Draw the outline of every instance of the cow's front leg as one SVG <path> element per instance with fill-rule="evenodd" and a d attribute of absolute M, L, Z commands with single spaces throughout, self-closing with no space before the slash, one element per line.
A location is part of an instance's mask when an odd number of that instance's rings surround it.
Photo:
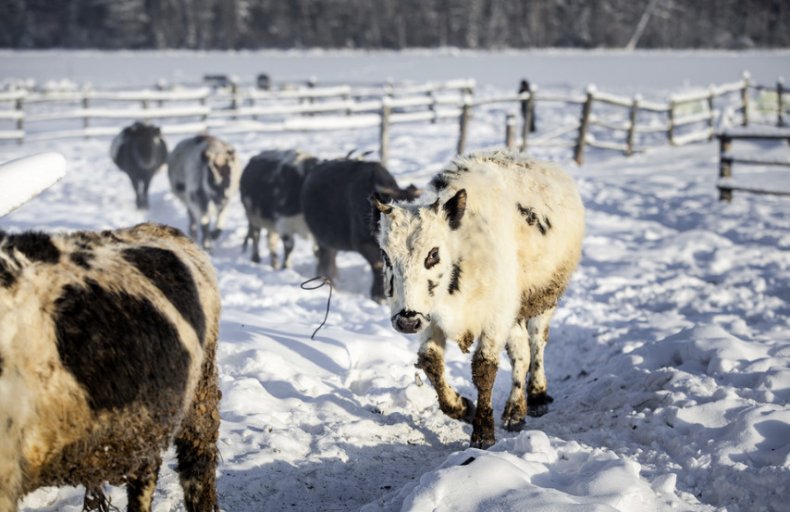
<path fill-rule="evenodd" d="M 421 335 L 422 339 L 418 354 L 418 361 L 415 366 L 423 370 L 436 391 L 440 408 L 445 414 L 455 419 L 471 422 L 475 412 L 474 406 L 470 400 L 459 395 L 447 382 L 445 376 L 444 356 L 445 354 L 446 336 L 439 328 L 432 324 Z"/>
<path fill-rule="evenodd" d="M 217 203 L 217 212 L 216 221 L 214 225 L 214 228 L 211 232 L 211 238 L 214 240 L 218 239 L 223 231 L 226 220 L 228 210 L 227 207 L 229 202 L 226 198 Z"/>
<path fill-rule="evenodd" d="M 547 383 L 544 365 L 544 353 L 549 334 L 549 323 L 556 308 L 551 308 L 540 315 L 529 319 L 527 326 L 528 330 L 531 355 L 530 375 L 528 386 L 528 409 L 530 416 L 541 416 L 548 411 L 548 405 L 553 402 L 553 398 L 547 394 Z"/>
<path fill-rule="evenodd" d="M 197 241 L 197 220 L 195 216 L 190 209 L 188 212 L 189 224 L 188 228 L 189 234 L 192 239 Z"/>
<path fill-rule="evenodd" d="M 478 392 L 477 408 L 473 423 L 473 430 L 471 440 L 471 446 L 482 449 L 486 449 L 495 443 L 494 420 L 492 402 L 492 393 L 498 365 L 498 357 L 503 343 L 496 341 L 504 337 L 487 334 L 484 331 L 473 357 L 472 366 L 472 378 Z"/>
<path fill-rule="evenodd" d="M 512 374 L 511 392 L 503 412 L 502 418 L 505 429 L 512 431 L 522 430 L 527 412 L 527 403 L 525 390 L 526 378 L 531 359 L 528 335 L 525 320 L 521 320 L 511 328 L 510 335 L 507 342 L 506 349 L 511 362 Z"/>

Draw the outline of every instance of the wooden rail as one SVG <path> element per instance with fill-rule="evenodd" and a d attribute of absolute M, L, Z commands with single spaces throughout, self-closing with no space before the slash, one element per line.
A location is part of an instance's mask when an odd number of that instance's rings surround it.
<path fill-rule="evenodd" d="M 776 94 L 776 125 L 784 126 L 788 92 L 781 81 L 771 87 L 753 84 L 746 73 L 740 81 L 712 86 L 703 90 L 672 94 L 665 103 L 609 93 L 590 86 L 585 94 L 544 91 L 533 85 L 524 92 L 483 98 L 474 97 L 474 81 L 456 80 L 441 83 L 405 84 L 384 83 L 376 86 L 354 87 L 347 84 L 319 86 L 315 81 L 277 90 L 265 90 L 231 83 L 222 86 L 172 90 L 106 91 L 0 92 L 0 122 L 16 123 L 13 129 L 0 130 L 0 140 L 41 141 L 52 138 L 108 136 L 117 132 L 120 126 L 91 126 L 91 120 L 157 120 L 169 122 L 163 126 L 165 133 L 189 133 L 189 129 L 215 131 L 221 133 L 301 131 L 379 127 L 380 156 L 385 162 L 388 156 L 390 125 L 458 119 L 457 151 L 464 152 L 468 144 L 469 126 L 477 110 L 511 105 L 521 111 L 520 141 L 514 140 L 520 130 L 513 127 L 514 118 L 505 117 L 505 145 L 525 151 L 534 147 L 571 147 L 576 163 L 583 164 L 586 146 L 616 151 L 629 155 L 644 149 L 640 144 L 645 135 L 665 133 L 668 144 L 682 145 L 711 139 L 724 109 L 715 109 L 715 101 L 725 95 L 740 94 L 741 123 L 746 125 L 757 120 L 750 93 Z M 580 110 L 577 123 L 551 127 L 529 140 L 530 129 L 536 110 L 550 103 L 558 103 Z M 82 121 L 82 129 L 28 130 L 29 126 L 40 127 L 46 123 L 64 123 L 70 120 Z M 76 108 L 54 111 L 48 105 L 56 104 L 76 103 Z M 116 102 L 138 102 L 139 108 L 119 108 Z M 191 105 L 164 107 L 165 102 L 187 102 Z M 3 102 L 12 104 L 13 108 L 2 108 Z"/>
<path fill-rule="evenodd" d="M 743 185 L 735 184 L 732 179 L 732 172 L 733 164 L 737 163 L 753 165 L 790 167 L 790 154 L 779 156 L 767 156 L 763 153 L 753 154 L 740 154 L 732 153 L 732 145 L 734 141 L 739 140 L 755 141 L 762 140 L 785 141 L 790 145 L 790 128 L 777 127 L 772 129 L 768 128 L 752 129 L 745 127 L 740 129 L 727 130 L 716 135 L 720 142 L 719 171 L 719 181 L 717 185 L 720 195 L 720 201 L 731 201 L 734 190 L 753 193 L 779 195 L 790 195 L 790 191 L 780 191 L 755 187 L 751 185 Z"/>

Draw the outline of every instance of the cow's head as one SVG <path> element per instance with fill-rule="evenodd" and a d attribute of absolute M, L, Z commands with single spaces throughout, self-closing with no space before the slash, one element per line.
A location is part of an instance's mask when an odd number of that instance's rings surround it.
<path fill-rule="evenodd" d="M 166 146 L 162 136 L 161 129 L 157 126 L 142 122 L 136 122 L 124 130 L 128 140 L 130 140 L 133 153 L 139 164 L 149 169 L 158 167 L 166 157 Z M 162 147 L 165 148 L 163 154 Z"/>
<path fill-rule="evenodd" d="M 374 197 L 372 202 L 381 214 L 378 226 L 377 237 L 384 261 L 384 291 L 390 303 L 392 325 L 396 330 L 406 333 L 416 333 L 428 326 L 436 305 L 450 294 L 458 292 L 460 267 L 459 242 L 457 232 L 466 211 L 466 189 L 460 189 L 448 198 L 440 199 L 428 206 L 417 206 L 401 204 L 388 204 Z"/>
<path fill-rule="evenodd" d="M 230 187 L 233 176 L 233 169 L 237 164 L 235 151 L 232 147 L 222 144 L 210 144 L 202 153 L 202 158 L 208 169 L 208 184 L 213 189 L 214 193 L 221 196 Z"/>

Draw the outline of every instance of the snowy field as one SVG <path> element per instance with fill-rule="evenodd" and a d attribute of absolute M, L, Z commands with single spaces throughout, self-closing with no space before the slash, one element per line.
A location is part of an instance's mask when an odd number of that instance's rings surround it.
<path fill-rule="evenodd" d="M 532 156 L 559 160 L 577 180 L 587 209 L 587 231 L 582 262 L 556 314 L 546 355 L 549 392 L 556 398 L 548 415 L 528 419 L 525 432 L 509 433 L 497 426 L 497 444 L 487 451 L 467 448 L 471 427 L 443 416 L 427 378 L 415 370 L 417 340 L 390 328 L 388 309 L 369 300 L 370 272 L 362 258 L 345 252 L 339 259 L 340 277 L 326 328 L 309 338 L 323 318 L 328 290 L 303 291 L 298 284 L 314 276 L 315 261 L 309 244 L 298 239 L 293 270 L 275 271 L 240 252 L 247 225 L 240 201 L 232 205 L 227 230 L 213 253 L 224 303 L 218 358 L 223 395 L 218 491 L 224 511 L 474 511 L 572 511 L 727 510 L 731 512 L 787 510 L 790 484 L 790 199 L 736 193 L 731 205 L 717 202 L 718 146 L 712 143 L 679 148 L 661 148 L 627 159 L 610 152 L 591 151 L 583 168 L 570 163 L 569 152 L 537 152 Z M 1 229 L 76 230 L 127 226 L 147 219 L 186 228 L 186 212 L 168 190 L 166 175 L 157 176 L 152 183 L 150 212 L 137 212 L 129 180 L 109 161 L 109 140 L 73 140 L 50 144 L 0 145 L 0 162 L 41 151 L 56 150 L 67 158 L 67 177 L 38 197 L 0 220 Z M 402 184 L 423 184 L 451 158 L 458 126 L 452 124 L 395 126 L 392 133 L 390 169 Z M 326 158 L 378 147 L 376 130 L 228 137 L 245 160 L 263 149 L 299 147 Z M 44 488 L 25 497 L 23 511 L 80 511 L 84 491 L 72 488 Z M 172 452 L 166 458 L 155 500 L 156 511 L 183 510 Z M 453 346 L 448 351 L 449 381 L 466 396 L 475 397 L 467 357 Z M 470 150 L 501 142 L 501 117 L 475 119 L 469 138 Z M 614 55 L 604 59 L 623 90 L 646 87 L 630 69 L 636 59 Z M 500 415 L 509 391 L 509 364 L 503 356 L 494 394 L 495 415 Z M 52 67 L 76 66 L 84 55 L 59 52 Z M 663 53 L 681 69 L 693 69 L 693 56 Z M 787 54 L 766 54 L 777 70 L 788 65 Z M 125 506 L 125 492 L 115 488 L 110 492 L 114 505 Z M 704 82 L 736 79 L 739 71 L 722 79 L 717 67 Z M 0 54 L 3 69 L 20 54 Z M 579 70 L 571 85 L 589 81 Z M 683 84 L 687 77 L 679 72 L 672 83 Z M 440 72 L 465 77 L 461 69 Z M 673 87 L 666 79 L 655 88 Z M 425 65 L 415 56 L 414 68 Z"/>

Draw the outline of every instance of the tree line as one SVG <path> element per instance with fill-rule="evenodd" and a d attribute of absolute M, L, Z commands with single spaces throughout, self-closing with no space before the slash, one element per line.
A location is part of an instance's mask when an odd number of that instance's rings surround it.
<path fill-rule="evenodd" d="M 790 3 L 785 0 L 351 0 L 61 0 L 1 0 L 0 5 L 0 46 L 8 48 L 195 49 L 322 48 L 374 48 L 397 49 L 412 47 L 509 48 L 538 48 L 542 47 L 621 48 L 629 44 L 641 19 L 637 48 L 737 48 L 790 46 Z"/>

